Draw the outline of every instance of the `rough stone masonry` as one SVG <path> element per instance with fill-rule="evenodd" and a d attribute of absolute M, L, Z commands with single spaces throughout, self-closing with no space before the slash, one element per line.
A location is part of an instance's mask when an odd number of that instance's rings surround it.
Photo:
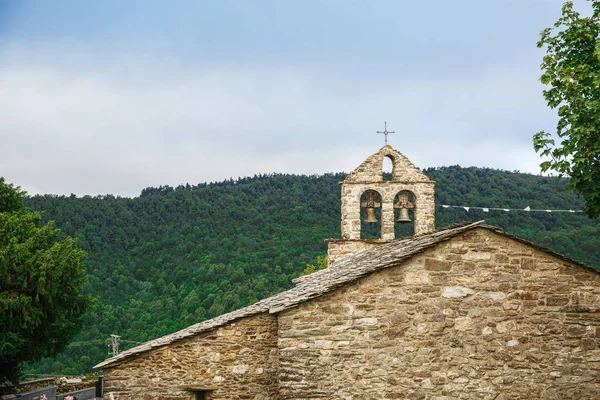
<path fill-rule="evenodd" d="M 562 399 L 597 399 L 600 391 L 600 274 L 562 262 L 526 246 L 484 230 L 475 230 L 433 248 L 399 266 L 380 271 L 312 301 L 281 313 L 279 317 L 279 386 L 281 399 Z"/>

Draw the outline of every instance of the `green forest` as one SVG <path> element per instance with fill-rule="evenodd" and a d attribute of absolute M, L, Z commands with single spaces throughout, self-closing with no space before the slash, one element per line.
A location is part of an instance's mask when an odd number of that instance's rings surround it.
<path fill-rule="evenodd" d="M 54 220 L 64 235 L 73 236 L 87 253 L 88 282 L 86 290 L 93 298 L 84 327 L 67 350 L 54 359 L 45 359 L 26 368 L 29 374 L 77 374 L 91 371 L 93 366 L 107 357 L 107 340 L 110 334 L 120 335 L 126 348 L 249 304 L 292 286 L 291 280 L 300 274 L 307 265 L 326 253 L 325 238 L 340 238 L 340 182 L 346 177 L 342 172 L 315 176 L 304 176 L 281 174 L 263 175 L 214 183 L 173 187 L 144 188 L 139 197 L 38 195 L 26 198 L 26 204 L 32 211 L 43 211 L 45 220 Z M 582 209 L 582 200 L 574 194 L 564 194 L 568 180 L 496 170 L 453 166 L 423 170 L 436 184 L 436 204 L 524 209 Z M 505 212 L 436 207 L 436 225 L 441 227 L 457 222 L 482 220 L 591 266 L 600 269 L 600 226 L 581 213 Z"/>

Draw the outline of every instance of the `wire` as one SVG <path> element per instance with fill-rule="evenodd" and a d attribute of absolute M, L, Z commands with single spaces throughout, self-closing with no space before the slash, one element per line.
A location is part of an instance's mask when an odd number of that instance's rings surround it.
<path fill-rule="evenodd" d="M 78 341 L 69 343 L 68 346 L 71 347 L 77 347 L 87 345 L 105 345 L 109 343 L 110 339 L 97 339 L 99 340 L 82 341 Z M 125 343 L 140 344 L 144 343 L 142 342 L 126 340 L 121 340 L 120 342 Z"/>
<path fill-rule="evenodd" d="M 483 212 L 496 211 L 508 212 L 513 211 L 538 212 L 555 213 L 555 212 L 578 213 L 582 213 L 582 210 L 562 209 L 533 209 L 528 206 L 522 209 L 510 208 L 486 207 L 458 206 L 454 205 L 436 204 L 437 207 L 448 208 L 461 208 L 467 211 L 467 212 L 472 209 L 477 210 L 482 210 Z"/>

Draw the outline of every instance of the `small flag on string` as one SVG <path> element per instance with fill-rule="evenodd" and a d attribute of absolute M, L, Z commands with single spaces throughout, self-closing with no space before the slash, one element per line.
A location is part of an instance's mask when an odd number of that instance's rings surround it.
<path fill-rule="evenodd" d="M 471 208 L 485 212 L 490 212 L 490 210 L 495 210 L 507 212 L 515 211 L 536 212 L 558 213 L 559 212 L 580 213 L 584 212 L 582 210 L 564 209 L 532 209 L 529 205 L 522 209 L 518 208 L 511 209 L 507 208 L 483 207 L 476 206 L 474 207 L 468 206 L 464 206 L 441 204 L 436 204 L 437 207 L 450 208 L 462 208 L 466 211 L 469 212 Z"/>

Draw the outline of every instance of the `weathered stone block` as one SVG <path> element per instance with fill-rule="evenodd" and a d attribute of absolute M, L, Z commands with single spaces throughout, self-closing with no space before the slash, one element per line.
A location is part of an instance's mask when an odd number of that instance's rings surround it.
<path fill-rule="evenodd" d="M 452 264 L 451 262 L 435 259 L 428 258 L 426 259 L 425 260 L 425 269 L 429 271 L 450 271 L 452 268 Z"/>
<path fill-rule="evenodd" d="M 551 306 L 562 306 L 567 305 L 570 301 L 568 296 L 566 295 L 548 295 L 546 298 L 546 305 Z"/>
<path fill-rule="evenodd" d="M 458 286 L 453 286 L 451 287 L 444 287 L 442 290 L 442 297 L 450 299 L 454 299 L 463 298 L 473 294 L 475 291 L 469 288 Z"/>

